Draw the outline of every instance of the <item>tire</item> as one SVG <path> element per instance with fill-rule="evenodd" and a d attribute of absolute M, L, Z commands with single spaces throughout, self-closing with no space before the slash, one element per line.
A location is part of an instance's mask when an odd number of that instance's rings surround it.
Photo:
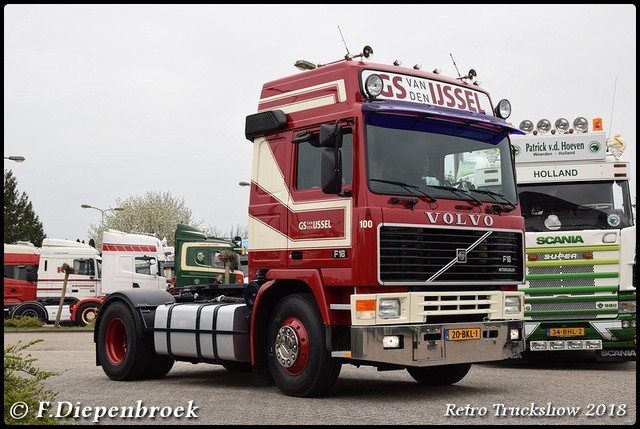
<path fill-rule="evenodd" d="M 105 374 L 112 380 L 123 381 L 157 378 L 167 375 L 173 364 L 173 359 L 167 356 L 158 355 L 155 351 L 152 337 L 144 338 L 138 338 L 136 334 L 134 315 L 125 303 L 115 302 L 102 309 L 103 313 L 98 328 L 97 348 L 99 360 Z"/>
<path fill-rule="evenodd" d="M 418 382 L 422 384 L 432 386 L 449 385 L 457 383 L 464 378 L 471 368 L 471 364 L 455 364 L 451 365 L 447 365 L 431 367 L 408 367 L 407 370 L 411 377 Z"/>
<path fill-rule="evenodd" d="M 267 329 L 268 361 L 269 370 L 276 384 L 285 395 L 296 397 L 312 397 L 325 395 L 333 386 L 338 378 L 341 368 L 341 362 L 331 357 L 325 346 L 325 328 L 313 297 L 308 294 L 299 294 L 286 297 L 278 303 L 270 318 Z"/>
<path fill-rule="evenodd" d="M 169 356 L 156 354 L 155 360 L 148 374 L 145 378 L 148 379 L 158 379 L 164 377 L 172 368 L 175 362 L 174 359 L 170 358 Z"/>
<path fill-rule="evenodd" d="M 75 324 L 78 326 L 85 326 L 95 322 L 98 312 L 99 304 L 90 302 L 92 303 L 85 303 L 80 306 L 76 313 L 76 317 Z"/>
<path fill-rule="evenodd" d="M 19 305 L 12 313 L 11 317 L 31 317 L 36 318 L 46 323 L 47 321 L 47 317 L 46 310 L 40 305 L 36 303 L 25 303 Z"/>

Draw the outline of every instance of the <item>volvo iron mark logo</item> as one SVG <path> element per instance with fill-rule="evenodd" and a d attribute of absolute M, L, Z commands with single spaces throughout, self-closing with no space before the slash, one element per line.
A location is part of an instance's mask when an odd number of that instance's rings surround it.
<path fill-rule="evenodd" d="M 457 263 L 466 263 L 467 261 L 467 249 L 462 249 L 458 248 L 460 249 L 456 249 L 457 255 Z"/>

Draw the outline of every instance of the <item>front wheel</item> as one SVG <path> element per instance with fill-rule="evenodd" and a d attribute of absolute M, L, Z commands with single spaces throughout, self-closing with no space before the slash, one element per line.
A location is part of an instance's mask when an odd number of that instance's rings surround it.
<path fill-rule="evenodd" d="M 127 305 L 122 302 L 113 302 L 104 309 L 98 329 L 97 350 L 100 363 L 105 373 L 110 379 L 119 381 L 158 378 L 167 374 L 173 365 L 174 360 L 167 356 L 159 355 L 155 352 L 152 338 L 139 338 L 136 334 L 134 315 Z"/>
<path fill-rule="evenodd" d="M 448 365 L 429 367 L 408 367 L 407 370 L 411 377 L 418 382 L 422 384 L 431 386 L 455 384 L 464 378 L 471 368 L 471 364 L 454 364 L 452 365 Z"/>
<path fill-rule="evenodd" d="M 90 302 L 90 303 L 81 304 L 76 313 L 76 318 L 75 322 L 77 326 L 85 326 L 95 322 L 98 312 L 99 307 L 97 303 Z"/>
<path fill-rule="evenodd" d="M 268 352 L 268 364 L 270 372 L 276 384 L 285 395 L 297 397 L 311 397 L 324 395 L 333 387 L 339 375 L 341 368 L 341 363 L 337 360 L 332 358 L 325 345 L 325 328 L 312 295 L 308 294 L 298 294 L 285 297 L 276 307 L 269 321 L 267 330 Z"/>

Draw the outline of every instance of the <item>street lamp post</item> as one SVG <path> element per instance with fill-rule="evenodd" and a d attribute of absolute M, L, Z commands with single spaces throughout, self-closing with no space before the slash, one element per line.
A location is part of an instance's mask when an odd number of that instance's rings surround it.
<path fill-rule="evenodd" d="M 124 210 L 124 208 L 118 207 L 114 208 L 102 209 L 86 204 L 82 204 L 80 208 L 90 209 L 94 209 L 100 211 L 102 216 L 101 221 L 101 226 L 105 225 L 104 224 L 104 216 L 106 212 L 111 211 L 120 211 Z"/>
<path fill-rule="evenodd" d="M 5 156 L 4 159 L 14 161 L 18 163 L 25 161 L 25 158 L 22 156 Z"/>

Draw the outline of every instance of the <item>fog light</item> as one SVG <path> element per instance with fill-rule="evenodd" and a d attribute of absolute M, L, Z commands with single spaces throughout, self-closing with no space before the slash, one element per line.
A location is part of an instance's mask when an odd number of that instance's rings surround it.
<path fill-rule="evenodd" d="M 531 341 L 529 345 L 529 349 L 532 351 L 544 351 L 548 350 L 548 343 L 545 341 Z"/>
<path fill-rule="evenodd" d="M 590 350 L 598 350 L 602 349 L 602 341 L 600 340 L 585 340 L 585 349 Z"/>
<path fill-rule="evenodd" d="M 584 342 L 581 340 L 568 340 L 567 343 L 567 349 L 570 350 L 583 350 L 584 348 Z"/>
<path fill-rule="evenodd" d="M 511 328 L 509 331 L 509 337 L 511 341 L 515 341 L 520 340 L 520 330 L 517 328 Z"/>
<path fill-rule="evenodd" d="M 383 348 L 386 349 L 396 349 L 401 348 L 402 341 L 400 336 L 384 336 L 383 339 Z"/>
<path fill-rule="evenodd" d="M 566 349 L 566 345 L 564 341 L 549 341 L 549 350 L 552 350 L 556 351 L 560 350 L 564 350 Z"/>

